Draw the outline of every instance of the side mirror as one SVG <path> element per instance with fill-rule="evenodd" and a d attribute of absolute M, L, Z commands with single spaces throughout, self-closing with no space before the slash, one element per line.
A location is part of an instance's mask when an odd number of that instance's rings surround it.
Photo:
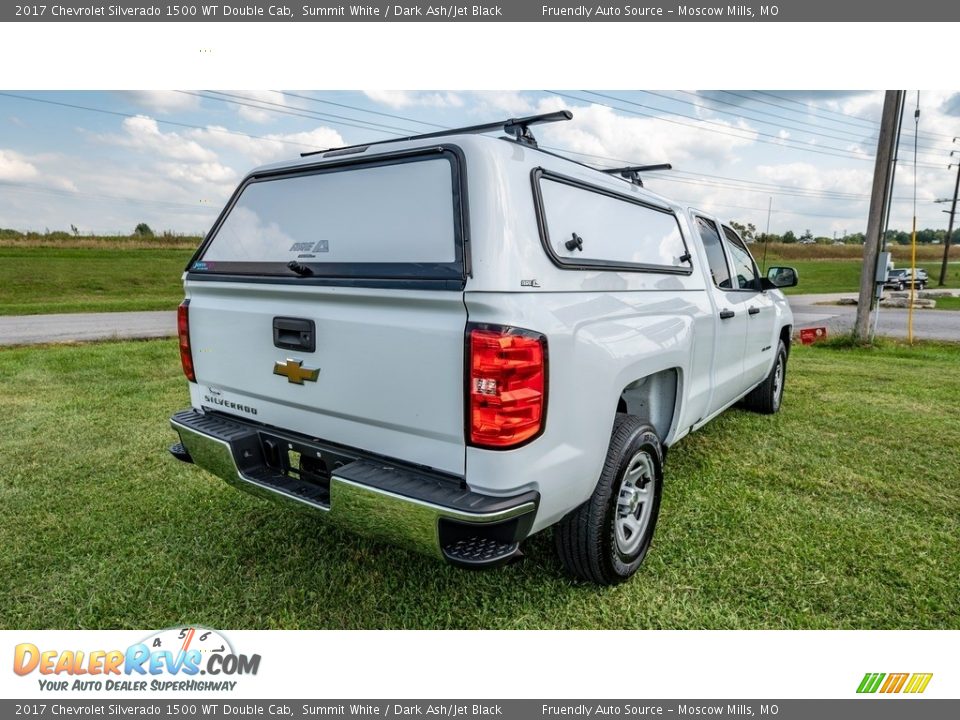
<path fill-rule="evenodd" d="M 763 283 L 764 289 L 774 289 L 792 287 L 798 285 L 798 273 L 793 267 L 774 266 L 768 269 Z"/>

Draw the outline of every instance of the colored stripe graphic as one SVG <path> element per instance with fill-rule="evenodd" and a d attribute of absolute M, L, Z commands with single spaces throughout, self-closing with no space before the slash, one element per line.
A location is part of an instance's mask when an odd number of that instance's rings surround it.
<path fill-rule="evenodd" d="M 886 680 L 880 690 L 881 693 L 899 693 L 909 677 L 909 673 L 892 673 L 888 675 Z"/>
<path fill-rule="evenodd" d="M 885 675 L 884 673 L 866 673 L 856 692 L 859 693 L 872 693 L 876 692 Z"/>
<path fill-rule="evenodd" d="M 856 692 L 862 694 L 870 694 L 879 692 L 883 694 L 909 693 L 914 694 L 923 693 L 932 679 L 933 673 L 892 673 L 888 675 L 883 673 L 871 673 L 867 672 L 857 688 Z"/>
<path fill-rule="evenodd" d="M 933 673 L 915 673 L 912 676 L 904 692 L 907 693 L 923 693 L 932 678 Z"/>

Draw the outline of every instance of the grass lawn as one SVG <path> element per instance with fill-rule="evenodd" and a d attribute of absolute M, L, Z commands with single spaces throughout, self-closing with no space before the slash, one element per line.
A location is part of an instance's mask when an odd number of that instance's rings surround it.
<path fill-rule="evenodd" d="M 0 350 L 0 524 L 0 628 L 160 628 L 188 622 L 231 628 L 960 628 L 960 476 L 956 461 L 960 448 L 960 346 L 930 345 L 864 350 L 797 348 L 791 361 L 785 407 L 775 418 L 731 411 L 679 444 L 670 453 L 661 519 L 652 553 L 634 580 L 609 590 L 575 584 L 562 575 L 547 535 L 527 542 L 528 560 L 499 570 L 474 574 L 342 533 L 317 519 L 247 495 L 167 456 L 169 414 L 189 404 L 173 340 Z"/>
<path fill-rule="evenodd" d="M 46 247 L 0 247 L 0 315 L 18 315 L 48 313 L 93 312 L 175 309 L 183 295 L 181 279 L 182 271 L 192 254 L 192 250 L 176 249 L 56 248 Z"/>
<path fill-rule="evenodd" d="M 936 310 L 960 310 L 960 297 L 952 297 L 948 298 L 938 298 L 936 301 Z"/>
<path fill-rule="evenodd" d="M 174 309 L 182 298 L 181 274 L 200 238 L 156 239 L 148 242 L 129 238 L 83 238 L 60 241 L 60 246 L 48 240 L 0 240 L 0 315 L 51 313 Z M 766 265 L 783 264 L 797 267 L 801 284 L 785 291 L 789 294 L 856 292 L 859 283 L 860 261 L 855 255 L 861 248 L 853 246 L 779 246 L 773 245 L 766 259 Z M 918 264 L 936 278 L 939 274 L 939 263 L 927 259 L 942 251 L 935 247 L 926 247 L 921 254 L 925 261 Z M 949 265 L 948 287 L 960 288 L 960 261 Z M 763 245 L 753 245 L 758 264 L 763 262 Z M 908 264 L 901 256 L 905 249 L 898 247 L 897 266 L 902 267 Z"/>
<path fill-rule="evenodd" d="M 795 267 L 799 275 L 799 285 L 785 290 L 788 295 L 801 294 L 847 292 L 858 292 L 861 266 L 861 260 L 784 260 L 773 263 L 768 259 L 767 266 L 774 264 L 782 264 Z M 960 264 L 955 263 L 948 266 L 947 288 L 960 288 Z M 940 263 L 917 263 L 918 268 L 926 269 L 932 280 L 929 287 L 935 290 L 938 286 L 936 280 L 939 276 Z M 898 263 L 898 267 L 907 267 L 910 265 Z"/>

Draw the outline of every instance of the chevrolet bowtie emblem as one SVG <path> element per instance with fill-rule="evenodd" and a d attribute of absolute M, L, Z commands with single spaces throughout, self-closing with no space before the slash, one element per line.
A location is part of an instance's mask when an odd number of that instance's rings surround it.
<path fill-rule="evenodd" d="M 320 371 L 319 367 L 314 369 L 303 367 L 301 360 L 287 359 L 285 362 L 277 361 L 274 366 L 273 371 L 274 374 L 287 377 L 288 382 L 302 385 L 306 381 L 316 382 Z"/>

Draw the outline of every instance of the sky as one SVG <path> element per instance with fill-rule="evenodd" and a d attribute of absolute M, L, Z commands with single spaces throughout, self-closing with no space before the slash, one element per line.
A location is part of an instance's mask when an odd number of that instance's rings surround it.
<path fill-rule="evenodd" d="M 81 234 L 128 234 L 142 221 L 158 232 L 204 234 L 241 178 L 256 165 L 297 157 L 299 153 L 562 109 L 573 111 L 573 121 L 534 128 L 540 145 L 600 167 L 670 162 L 674 170 L 646 175 L 647 187 L 674 200 L 765 230 L 778 233 L 790 230 L 830 237 L 865 231 L 883 92 L 865 91 L 447 91 L 172 90 L 166 91 L 0 91 L 0 227 L 37 231 L 77 229 Z M 933 201 L 953 196 L 957 168 L 948 169 L 952 148 L 960 152 L 960 92 L 920 91 L 920 115 L 915 135 L 916 91 L 907 91 L 890 228 L 910 230 L 916 179 L 917 227 L 946 228 L 948 204 Z"/>

